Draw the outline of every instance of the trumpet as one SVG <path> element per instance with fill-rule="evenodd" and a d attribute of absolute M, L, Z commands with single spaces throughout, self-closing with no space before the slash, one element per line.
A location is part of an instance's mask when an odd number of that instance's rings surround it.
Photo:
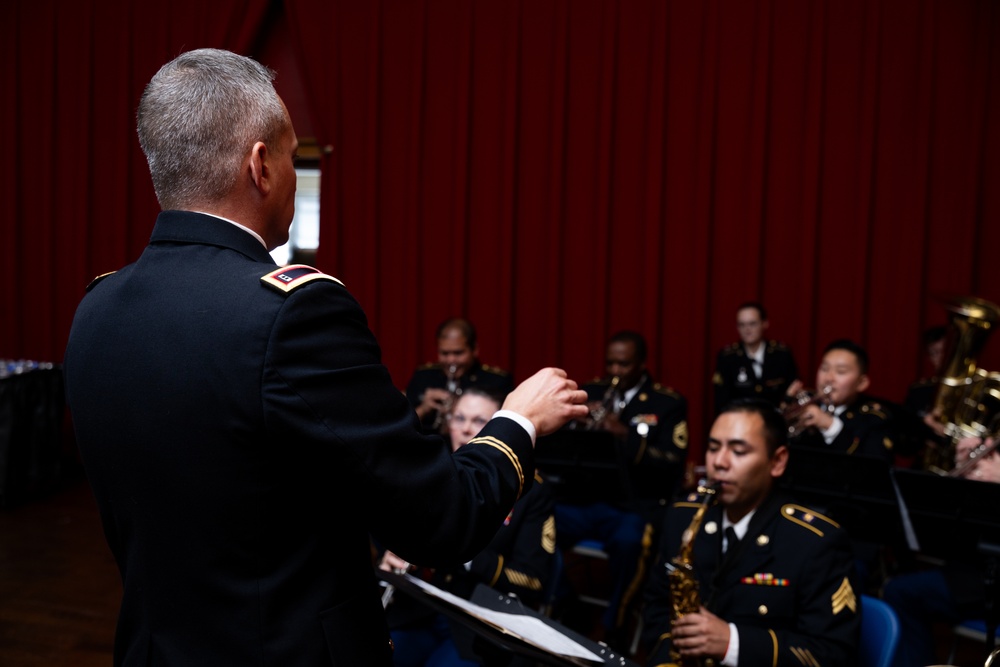
<path fill-rule="evenodd" d="M 620 411 L 618 386 L 620 383 L 620 376 L 613 376 L 608 387 L 604 393 L 601 402 L 590 411 L 589 421 L 587 423 L 588 430 L 593 430 L 602 422 L 609 413 L 616 414 Z"/>
<path fill-rule="evenodd" d="M 435 431 L 439 431 L 450 415 L 457 397 L 461 395 L 463 389 L 459 386 L 457 376 L 458 366 L 455 364 L 450 364 L 445 371 L 446 375 L 446 388 L 449 393 L 449 397 L 438 411 L 432 427 Z"/>
<path fill-rule="evenodd" d="M 812 405 L 819 405 L 827 412 L 832 414 L 835 407 L 829 400 L 834 388 L 830 385 L 826 385 L 817 392 L 813 392 L 806 390 L 799 391 L 787 402 L 781 407 L 781 413 L 788 428 L 788 438 L 795 438 L 807 429 L 801 421 L 805 414 L 806 408 Z"/>

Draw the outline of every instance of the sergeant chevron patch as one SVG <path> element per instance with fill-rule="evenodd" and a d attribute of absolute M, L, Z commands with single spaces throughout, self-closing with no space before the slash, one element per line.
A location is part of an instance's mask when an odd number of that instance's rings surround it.
<path fill-rule="evenodd" d="M 341 281 L 314 268 L 306 265 L 290 265 L 275 270 L 261 277 L 261 281 L 266 285 L 281 292 L 286 294 L 315 280 L 328 280 L 343 285 Z"/>
<path fill-rule="evenodd" d="M 841 585 L 832 597 L 832 606 L 833 614 L 836 615 L 848 607 L 852 612 L 857 612 L 857 600 L 854 592 L 849 580 L 845 577 Z"/>

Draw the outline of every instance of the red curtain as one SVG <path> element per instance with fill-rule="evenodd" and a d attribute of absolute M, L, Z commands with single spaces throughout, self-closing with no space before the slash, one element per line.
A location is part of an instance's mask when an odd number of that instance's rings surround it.
<path fill-rule="evenodd" d="M 0 76 L 5 96 L 0 106 L 0 140 L 8 155 L 0 164 L 0 302 L 4 319 L 0 331 L 0 357 L 61 361 L 73 314 L 90 278 L 132 262 L 146 245 L 158 208 L 135 131 L 135 111 L 144 86 L 161 65 L 183 51 L 206 46 L 246 51 L 259 32 L 269 0 L 181 1 L 167 5 L 119 0 L 37 0 L 5 4 L 1 12 L 7 35 L 0 49 Z"/>
<path fill-rule="evenodd" d="M 365 307 L 397 384 L 434 353 L 433 328 L 445 316 L 467 314 L 481 330 L 481 357 L 524 377 L 541 365 L 560 364 L 581 380 L 601 373 L 605 338 L 616 329 L 637 328 L 649 338 L 653 374 L 691 399 L 694 443 L 701 439 L 715 351 L 735 338 L 734 309 L 744 299 L 762 299 L 771 310 L 771 334 L 791 344 L 808 380 L 827 341 L 848 335 L 870 347 L 874 392 L 896 399 L 923 368 L 919 331 L 946 318 L 937 296 L 971 293 L 1000 302 L 994 257 L 1000 245 L 1000 8 L 990 0 L 756 0 L 752 2 L 669 0 L 319 0 L 180 2 L 142 8 L 129 2 L 37 0 L 0 9 L 9 35 L 0 48 L 0 73 L 6 94 L 0 106 L 0 137 L 13 154 L 0 164 L 0 304 L 0 356 L 60 359 L 73 312 L 88 278 L 135 259 L 146 241 L 157 207 L 134 132 L 134 111 L 143 85 L 161 64 L 184 49 L 216 45 L 246 52 L 272 27 L 266 12 L 286 11 L 315 134 L 324 147 L 320 268 L 341 277 Z M 982 361 L 987 368 L 1000 367 L 1000 343 L 992 340 Z"/>
<path fill-rule="evenodd" d="M 433 327 L 446 316 L 467 315 L 480 327 L 483 360 L 506 366 L 520 379 L 542 365 L 557 364 L 583 380 L 601 372 L 604 340 L 614 330 L 634 327 L 649 337 L 654 375 L 690 397 L 695 430 L 706 415 L 715 352 L 735 337 L 735 307 L 743 300 L 760 299 L 770 308 L 771 334 L 791 344 L 810 386 L 822 347 L 835 337 L 850 336 L 870 348 L 874 392 L 898 400 L 924 367 L 919 331 L 946 318 L 938 297 L 968 293 L 1000 301 L 994 258 L 1000 246 L 1000 8 L 992 1 L 761 0 L 741 3 L 644 0 L 385 0 L 367 3 L 287 0 L 319 141 L 334 148 L 324 161 L 319 263 L 342 278 L 365 306 L 398 385 L 405 382 L 414 365 L 434 356 Z M 985 362 L 1000 363 L 995 341 Z"/>

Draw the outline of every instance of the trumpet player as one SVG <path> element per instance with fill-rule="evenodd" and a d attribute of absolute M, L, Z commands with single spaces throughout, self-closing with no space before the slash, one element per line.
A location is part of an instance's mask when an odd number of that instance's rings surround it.
<path fill-rule="evenodd" d="M 784 473 L 790 455 L 784 421 L 774 406 L 760 399 L 741 399 L 724 407 L 710 429 L 705 461 L 709 481 L 718 485 L 717 504 L 709 508 L 692 539 L 689 567 L 697 586 L 693 601 L 688 591 L 672 585 L 665 564 L 677 564 L 676 555 L 702 499 L 695 493 L 673 504 L 667 515 L 661 545 L 646 592 L 644 634 L 650 667 L 677 665 L 670 657 L 673 648 L 684 666 L 713 664 L 734 667 L 758 667 L 815 665 L 848 667 L 856 665 L 860 630 L 860 599 L 856 593 L 852 552 L 847 534 L 829 519 L 798 504 L 774 486 Z M 671 622 L 673 605 L 698 609 Z"/>
<path fill-rule="evenodd" d="M 790 428 L 797 434 L 792 442 L 797 445 L 824 447 L 840 452 L 882 458 L 892 463 L 894 440 L 889 412 L 878 402 L 863 394 L 871 386 L 868 372 L 869 362 L 867 352 L 859 345 L 847 339 L 838 339 L 827 346 L 816 374 L 817 393 L 814 400 L 800 409 L 786 410 Z M 789 401 L 802 390 L 802 383 L 797 381 L 789 387 Z"/>
<path fill-rule="evenodd" d="M 558 503 L 556 507 L 557 534 L 561 545 L 568 548 L 585 539 L 599 539 L 609 556 L 612 590 L 608 607 L 602 619 L 606 643 L 619 648 L 628 611 L 639 588 L 649 554 L 642 544 L 646 527 L 656 513 L 673 495 L 682 475 L 687 456 L 687 403 L 683 396 L 654 382 L 647 369 L 647 345 L 643 335 L 633 331 L 620 331 L 608 340 L 605 355 L 605 377 L 584 386 L 591 408 L 591 421 L 598 414 L 594 427 L 614 434 L 631 497 L 620 503 L 596 502 L 585 504 Z"/>
<path fill-rule="evenodd" d="M 436 330 L 437 362 L 424 365 L 416 370 L 408 383 L 406 395 L 418 416 L 424 431 L 439 433 L 445 431 L 447 415 L 455 399 L 466 388 L 472 386 L 483 387 L 503 398 L 514 389 L 513 379 L 507 372 L 497 367 L 480 363 L 477 333 L 472 323 L 464 318 L 451 318 L 441 323 Z"/>

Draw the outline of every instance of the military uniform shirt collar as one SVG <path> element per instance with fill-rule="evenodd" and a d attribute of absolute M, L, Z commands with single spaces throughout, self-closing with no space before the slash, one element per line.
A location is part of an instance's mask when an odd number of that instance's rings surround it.
<path fill-rule="evenodd" d="M 217 219 L 222 220 L 244 231 L 252 236 L 267 250 L 267 246 L 263 239 L 259 234 L 247 227 L 239 223 L 224 217 L 202 211 L 194 211 L 197 213 L 204 215 L 210 216 Z"/>
<path fill-rule="evenodd" d="M 731 522 L 723 509 L 722 524 L 723 534 L 725 529 L 731 526 L 733 527 L 737 537 L 742 541 L 748 530 L 749 524 L 757 509 L 754 509 L 749 512 L 736 523 Z"/>

